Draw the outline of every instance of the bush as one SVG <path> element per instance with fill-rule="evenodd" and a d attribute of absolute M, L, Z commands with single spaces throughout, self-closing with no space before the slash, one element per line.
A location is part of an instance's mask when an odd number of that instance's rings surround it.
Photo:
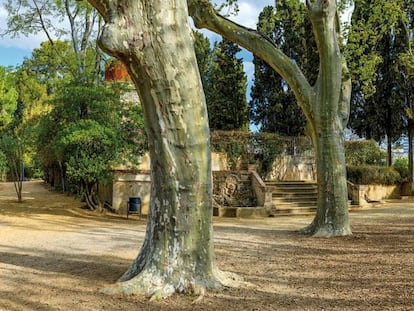
<path fill-rule="evenodd" d="M 407 158 L 397 158 L 393 166 L 399 173 L 403 181 L 409 181 L 409 177 L 408 160 Z"/>
<path fill-rule="evenodd" d="M 377 166 L 372 166 L 367 165 L 363 166 L 347 166 L 347 179 L 353 183 L 362 185 L 371 184 L 376 184 L 391 185 L 401 183 L 402 179 L 399 172 L 393 167 Z"/>
<path fill-rule="evenodd" d="M 269 133 L 252 133 L 244 131 L 214 131 L 211 135 L 211 146 L 213 152 L 225 152 L 228 157 L 230 166 L 232 170 L 237 169 L 240 162 L 258 165 L 258 173 L 264 176 L 271 170 L 276 158 L 285 155 L 301 155 L 313 153 L 313 149 L 310 140 L 306 137 L 284 137 L 277 134 Z"/>
<path fill-rule="evenodd" d="M 364 141 L 349 141 L 345 142 L 345 149 L 346 161 L 347 165 L 353 166 L 364 165 L 384 165 L 386 157 L 386 152 L 380 149 L 380 148 L 374 141 L 370 140 L 366 140 Z"/>

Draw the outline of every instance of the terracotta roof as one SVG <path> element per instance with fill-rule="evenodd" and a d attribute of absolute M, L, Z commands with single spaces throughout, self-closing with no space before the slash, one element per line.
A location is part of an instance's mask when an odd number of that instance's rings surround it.
<path fill-rule="evenodd" d="M 110 82 L 129 82 L 132 80 L 131 79 L 125 66 L 121 61 L 117 60 L 112 62 L 111 62 L 105 71 L 105 81 Z"/>

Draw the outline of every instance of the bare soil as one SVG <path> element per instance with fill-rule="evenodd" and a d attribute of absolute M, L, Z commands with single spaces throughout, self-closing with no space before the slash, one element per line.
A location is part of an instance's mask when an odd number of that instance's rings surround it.
<path fill-rule="evenodd" d="M 66 195 L 51 191 L 41 182 L 25 182 L 24 187 L 24 203 L 17 204 L 12 183 L 0 183 L 0 311 L 23 310 L 225 310 L 414 310 L 414 201 L 396 201 L 387 203 L 375 208 L 367 208 L 351 214 L 353 236 L 327 239 L 321 238 L 312 238 L 301 235 L 297 231 L 311 222 L 313 216 L 296 216 L 256 219 L 214 218 L 216 255 L 219 268 L 239 274 L 247 284 L 240 288 L 224 288 L 217 292 L 209 292 L 198 304 L 193 304 L 195 297 L 176 295 L 163 301 L 149 302 L 145 296 L 113 296 L 102 294 L 99 290 L 116 281 L 136 256 L 145 236 L 145 220 L 130 219 L 120 216 L 96 214 L 81 208 L 84 204 Z"/>

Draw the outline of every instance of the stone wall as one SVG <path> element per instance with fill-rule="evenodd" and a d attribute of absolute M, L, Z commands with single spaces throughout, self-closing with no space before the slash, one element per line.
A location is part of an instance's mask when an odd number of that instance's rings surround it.
<path fill-rule="evenodd" d="M 271 193 L 266 192 L 266 187 L 259 175 L 253 169 L 248 171 L 229 171 L 229 164 L 225 153 L 212 153 L 213 182 L 213 187 L 214 203 L 223 206 L 237 206 L 241 207 L 252 206 L 265 206 L 271 203 Z M 127 204 L 129 197 L 140 197 L 142 204 L 142 213 L 147 214 L 149 206 L 150 191 L 151 187 L 150 174 L 150 160 L 148 155 L 143 155 L 142 159 L 137 173 L 130 170 L 122 166 L 114 168 L 114 174 L 112 184 L 107 187 L 101 186 L 100 193 L 101 199 L 110 203 L 115 210 L 121 214 L 126 214 Z M 314 165 L 311 159 L 304 157 L 298 158 L 294 158 L 290 156 L 286 156 L 275 162 L 272 178 L 277 178 L 293 180 L 311 180 L 314 176 Z"/>
<path fill-rule="evenodd" d="M 351 200 L 353 205 L 357 205 L 362 207 L 371 203 L 380 202 L 386 199 L 401 199 L 401 185 L 356 185 L 348 182 L 348 195 Z"/>
<path fill-rule="evenodd" d="M 276 159 L 273 164 L 272 170 L 269 172 L 265 178 L 267 180 L 281 180 L 279 181 L 288 180 L 316 180 L 316 169 L 315 158 L 312 156 L 296 156 L 286 155 Z"/>
<path fill-rule="evenodd" d="M 150 195 L 151 183 L 149 171 L 139 171 L 138 173 L 125 171 L 115 171 L 112 184 L 112 208 L 116 210 L 119 214 L 127 214 L 127 203 L 130 197 L 141 197 L 141 204 L 142 214 L 148 214 Z"/>

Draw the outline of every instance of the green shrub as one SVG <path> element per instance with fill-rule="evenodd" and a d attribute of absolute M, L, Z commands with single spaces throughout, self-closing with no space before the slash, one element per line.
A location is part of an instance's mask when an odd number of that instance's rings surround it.
<path fill-rule="evenodd" d="M 391 185 L 401 183 L 402 179 L 399 172 L 393 167 L 377 166 L 373 166 L 366 165 L 362 166 L 347 166 L 347 179 L 353 183 L 365 185 L 366 184 L 376 184 Z"/>
<path fill-rule="evenodd" d="M 399 173 L 403 181 L 408 181 L 409 179 L 408 158 L 397 158 L 394 163 L 393 166 Z"/>
<path fill-rule="evenodd" d="M 235 170 L 240 162 L 252 164 L 256 164 L 260 175 L 264 176 L 270 171 L 275 160 L 279 157 L 285 155 L 301 155 L 313 153 L 313 149 L 310 140 L 306 137 L 284 137 L 277 134 L 269 133 L 252 133 L 245 131 L 215 131 L 211 133 L 211 147 L 213 152 L 225 152 L 228 157 L 231 170 Z"/>
<path fill-rule="evenodd" d="M 345 149 L 346 161 L 347 165 L 355 166 L 362 165 L 384 165 L 386 157 L 386 152 L 382 150 L 374 141 L 370 140 L 363 141 L 349 141 L 345 142 Z"/>

